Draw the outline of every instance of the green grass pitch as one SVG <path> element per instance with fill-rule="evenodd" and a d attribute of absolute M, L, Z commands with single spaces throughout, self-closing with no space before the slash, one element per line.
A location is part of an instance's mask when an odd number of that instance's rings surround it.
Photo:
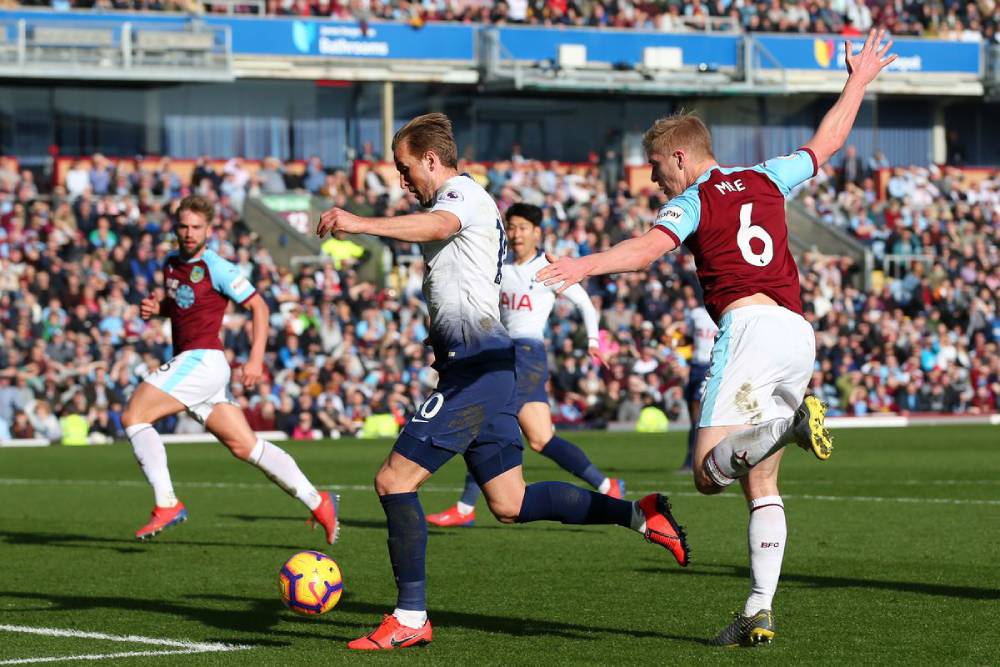
<path fill-rule="evenodd" d="M 777 637 L 773 646 L 751 650 L 710 648 L 704 644 L 742 604 L 748 589 L 745 506 L 736 490 L 717 497 L 698 497 L 688 477 L 673 473 L 681 459 L 685 435 L 648 436 L 598 433 L 570 434 L 607 473 L 627 479 L 630 498 L 656 490 L 667 491 L 690 539 L 694 560 L 687 570 L 677 567 L 667 553 L 619 527 L 501 526 L 480 503 L 475 529 L 430 529 L 427 591 L 436 640 L 428 647 L 366 657 L 350 654 L 344 643 L 372 629 L 394 603 L 394 588 L 386 551 L 384 518 L 370 482 L 390 443 L 346 441 L 286 445 L 312 480 L 341 494 L 343 529 L 340 543 L 331 548 L 305 526 L 305 511 L 250 466 L 234 460 L 218 445 L 168 445 L 175 487 L 189 509 L 191 520 L 148 543 L 136 543 L 130 536 L 146 519 L 153 500 L 128 446 L 0 450 L 0 664 L 61 656 L 112 656 L 96 661 L 128 665 L 280 665 L 402 661 L 421 664 L 723 664 L 773 662 L 785 664 L 1000 664 L 1000 430 L 993 426 L 839 431 L 834 457 L 824 464 L 798 449 L 786 452 L 781 480 L 790 530 L 776 606 Z M 309 547 L 331 554 L 343 568 L 346 592 L 337 609 L 319 618 L 299 617 L 284 609 L 277 596 L 276 572 L 288 555 Z M 437 511 L 454 502 L 465 471 L 458 458 L 437 474 L 420 493 L 426 512 Z M 529 480 L 570 479 L 547 460 L 528 451 L 525 472 Z M 116 641 L 104 635 L 129 635 L 196 644 L 167 645 Z M 248 646 L 240 651 L 186 653 L 207 643 Z M 28 633 L 25 628 L 71 630 L 67 637 Z"/>

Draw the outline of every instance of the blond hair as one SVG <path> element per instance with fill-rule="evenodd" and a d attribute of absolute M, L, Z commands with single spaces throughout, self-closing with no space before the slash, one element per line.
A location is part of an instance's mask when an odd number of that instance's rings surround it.
<path fill-rule="evenodd" d="M 666 156 L 677 148 L 684 148 L 697 157 L 705 157 L 714 158 L 712 147 L 711 134 L 702 120 L 692 113 L 683 111 L 658 119 L 643 136 L 643 148 L 647 156 L 655 154 Z"/>
<path fill-rule="evenodd" d="M 453 134 L 451 122 L 445 114 L 439 113 L 430 113 L 414 118 L 396 132 L 392 142 L 392 150 L 396 153 L 397 147 L 405 142 L 412 154 L 421 158 L 428 150 L 436 153 L 444 167 L 457 168 L 457 147 Z"/>
<path fill-rule="evenodd" d="M 183 212 L 188 211 L 202 216 L 207 224 L 211 225 L 214 219 L 215 211 L 214 205 L 208 198 L 198 195 L 189 195 L 181 200 L 177 210 L 177 217 L 179 218 Z"/>

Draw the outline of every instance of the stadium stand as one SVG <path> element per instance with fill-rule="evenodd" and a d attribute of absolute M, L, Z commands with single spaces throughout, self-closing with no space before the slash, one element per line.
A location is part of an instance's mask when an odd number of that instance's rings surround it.
<path fill-rule="evenodd" d="M 687 0 L 674 2 L 615 0 L 513 0 L 494 2 L 479 0 L 430 0 L 423 2 L 368 0 L 363 2 L 340 0 L 266 0 L 267 15 L 326 17 L 345 20 L 381 19 L 406 22 L 416 27 L 431 21 L 496 24 L 524 24 L 604 28 L 633 28 L 671 32 L 710 30 L 734 32 L 761 32 L 860 35 L 874 25 L 887 27 L 894 35 L 956 40 L 997 40 L 998 8 L 992 0 L 965 3 L 951 2 L 877 2 L 873 0 L 833 0 L 748 2 Z M 259 14 L 264 3 L 257 1 L 215 0 L 200 3 L 194 0 L 22 0 L 20 6 L 47 6 L 57 9 L 79 9 Z"/>
<path fill-rule="evenodd" d="M 384 286 L 358 280 L 358 253 L 342 252 L 325 263 L 290 269 L 277 265 L 241 220 L 242 203 L 263 192 L 305 188 L 364 214 L 404 214 L 416 205 L 386 172 L 363 165 L 354 175 L 317 164 L 241 161 L 115 161 L 96 155 L 67 164 L 51 193 L 43 194 L 14 158 L 0 159 L 0 402 L 0 437 L 78 438 L 85 421 L 85 441 L 99 442 L 121 436 L 120 414 L 125 399 L 143 376 L 170 355 L 169 326 L 141 322 L 138 301 L 160 281 L 159 268 L 173 241 L 171 212 L 184 193 L 201 192 L 217 200 L 219 212 L 212 248 L 237 262 L 272 307 L 272 335 L 268 355 L 269 381 L 248 394 L 240 389 L 238 367 L 249 351 L 248 319 L 233 309 L 224 321 L 224 342 L 234 368 L 234 392 L 256 430 L 281 430 L 298 438 L 353 436 L 403 422 L 435 381 L 424 346 L 426 310 L 420 292 L 422 265 L 416 248 L 403 242 L 391 245 L 394 269 Z M 1000 257 L 1000 172 L 970 175 L 957 169 L 894 168 L 888 175 L 883 196 L 873 176 L 860 171 L 852 181 L 829 169 L 796 195 L 822 218 L 870 244 L 879 260 L 872 292 L 862 293 L 848 280 L 859 268 L 844 258 L 808 253 L 800 261 L 803 303 L 818 332 L 818 361 L 813 391 L 830 401 L 834 414 L 905 413 L 988 413 L 1000 410 Z M 684 418 L 682 392 L 690 352 L 685 313 L 699 299 L 691 256 L 682 253 L 661 259 L 645 273 L 592 281 L 588 288 L 602 315 L 602 344 L 613 361 L 607 371 L 592 367 L 582 349 L 583 328 L 567 305 L 559 305 L 551 324 L 554 417 L 563 426 L 634 422 L 644 405 L 658 404 L 671 419 Z M 555 255 L 590 253 L 642 231 L 653 218 L 662 196 L 633 190 L 611 170 L 574 168 L 514 156 L 477 173 L 504 208 L 516 201 L 536 202 L 546 210 L 544 249 Z M 166 432 L 197 432 L 198 424 L 183 416 L 159 425 Z"/>

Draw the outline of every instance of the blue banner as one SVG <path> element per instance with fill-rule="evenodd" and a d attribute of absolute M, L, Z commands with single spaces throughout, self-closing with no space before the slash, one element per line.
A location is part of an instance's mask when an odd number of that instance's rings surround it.
<path fill-rule="evenodd" d="M 538 61 L 548 59 L 557 60 L 559 44 L 581 44 L 587 48 L 587 60 L 592 62 L 641 64 L 643 60 L 643 49 L 647 47 L 680 47 L 683 51 L 683 64 L 689 66 L 697 66 L 701 64 L 718 67 L 733 67 L 737 66 L 740 38 L 732 35 L 702 35 L 655 33 L 630 30 L 534 28 L 504 27 L 499 29 L 503 55 L 518 60 Z"/>
<path fill-rule="evenodd" d="M 0 19 L 25 19 L 29 24 L 86 23 L 120 27 L 126 20 L 139 30 L 145 27 L 178 28 L 200 23 L 231 28 L 234 55 L 265 55 L 371 59 L 459 61 L 470 64 L 475 60 L 477 31 L 486 27 L 473 24 L 430 23 L 418 28 L 403 23 L 336 21 L 310 18 L 217 16 L 195 17 L 132 13 L 72 11 L 0 11 Z M 498 27 L 503 56 L 526 61 L 556 60 L 560 44 L 579 44 L 586 47 L 588 62 L 640 64 L 646 47 L 677 47 L 682 49 L 684 65 L 734 69 L 738 64 L 744 36 L 716 34 L 673 34 L 614 29 L 517 27 Z M 752 36 L 773 59 L 758 53 L 756 66 L 762 69 L 830 71 L 844 70 L 844 38 L 825 36 L 787 36 L 756 33 Z M 899 57 L 890 67 L 889 72 L 982 74 L 983 46 L 978 43 L 917 39 L 899 39 L 892 48 Z M 15 39 L 14 24 L 8 23 L 7 43 Z M 854 39 L 855 52 L 865 40 Z"/>
<path fill-rule="evenodd" d="M 973 42 L 962 42 L 920 39 L 900 39 L 895 41 L 891 51 L 899 56 L 889 67 L 886 72 L 911 73 L 957 73 L 978 75 L 982 73 L 982 44 Z M 824 70 L 845 70 L 845 41 L 843 37 L 813 36 L 776 36 L 755 34 L 754 38 L 778 63 L 759 55 L 757 65 L 760 69 Z M 858 52 L 864 44 L 864 38 L 851 39 L 854 53 Z"/>
<path fill-rule="evenodd" d="M 435 23 L 416 28 L 406 24 L 382 22 L 361 23 L 307 18 L 264 17 L 260 18 L 213 16 L 191 18 L 174 15 L 123 13 L 32 11 L 0 11 L 0 19 L 25 19 L 29 25 L 86 23 L 119 28 L 126 20 L 136 29 L 177 29 L 199 23 L 231 28 L 233 53 L 240 56 L 253 54 L 342 58 L 462 61 L 474 61 L 476 28 L 470 25 Z M 16 34 L 8 30 L 7 43 L 16 38 Z"/>
<path fill-rule="evenodd" d="M 211 18 L 207 21 L 214 25 L 230 25 L 233 29 L 233 50 L 235 54 L 264 54 L 344 58 L 473 61 L 475 54 L 474 48 L 475 30 L 470 26 L 459 24 L 428 24 L 418 29 L 405 24 L 374 22 L 363 24 L 352 22 L 328 21 L 311 19 L 295 20 L 277 18 L 249 19 L 221 19 Z"/>

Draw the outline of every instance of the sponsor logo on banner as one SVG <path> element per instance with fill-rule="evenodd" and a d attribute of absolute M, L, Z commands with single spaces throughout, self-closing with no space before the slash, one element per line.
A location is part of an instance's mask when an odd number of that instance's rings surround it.
<path fill-rule="evenodd" d="M 836 46 L 833 40 L 827 40 L 815 39 L 813 44 L 814 48 L 814 55 L 817 63 L 823 68 L 829 68 L 833 60 Z"/>
<path fill-rule="evenodd" d="M 387 57 L 390 53 L 390 44 L 386 41 L 376 40 L 377 30 L 369 25 L 325 25 L 304 21 L 294 21 L 292 25 L 292 42 L 297 51 L 306 54 L 313 53 L 314 48 L 323 56 L 368 57 Z"/>
<path fill-rule="evenodd" d="M 314 22 L 294 21 L 292 25 L 292 38 L 293 44 L 298 51 L 302 53 L 310 53 L 316 38 L 317 26 Z"/>

